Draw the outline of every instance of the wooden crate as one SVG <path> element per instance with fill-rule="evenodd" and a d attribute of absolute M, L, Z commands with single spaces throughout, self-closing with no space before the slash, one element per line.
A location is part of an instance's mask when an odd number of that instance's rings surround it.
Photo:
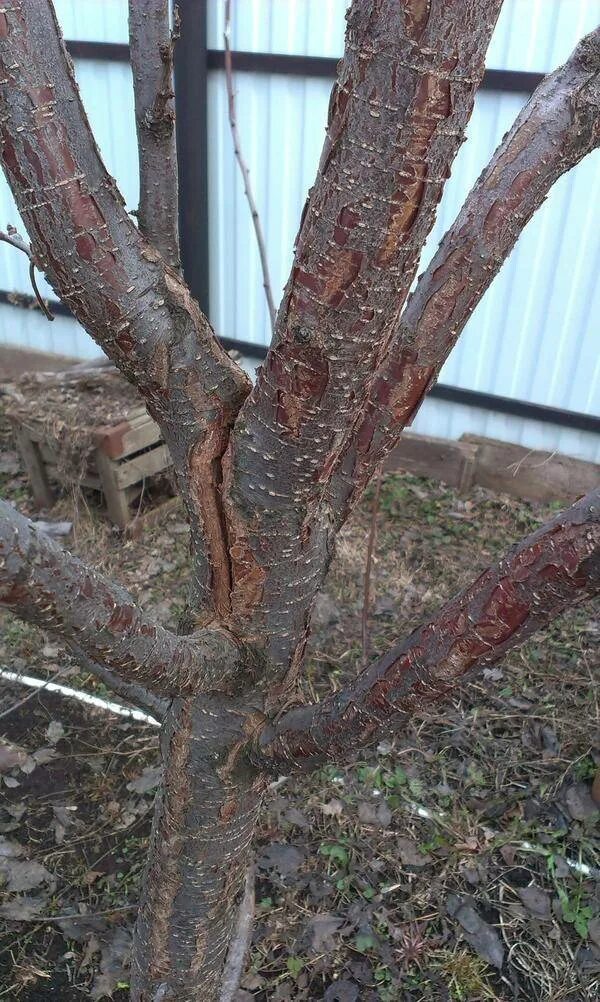
<path fill-rule="evenodd" d="M 155 476 L 168 470 L 172 465 L 168 450 L 162 439 L 159 427 L 148 414 L 144 407 L 140 406 L 130 412 L 127 419 L 112 426 L 98 426 L 93 434 L 95 446 L 83 475 L 78 480 L 79 484 L 102 493 L 109 518 L 118 528 L 125 528 L 134 517 L 129 505 L 140 496 L 145 483 Z M 64 480 L 64 474 L 60 472 L 57 443 L 52 441 L 36 422 L 29 422 L 11 415 L 18 447 L 29 478 L 35 500 L 42 507 L 52 507 L 54 496 L 50 481 Z"/>

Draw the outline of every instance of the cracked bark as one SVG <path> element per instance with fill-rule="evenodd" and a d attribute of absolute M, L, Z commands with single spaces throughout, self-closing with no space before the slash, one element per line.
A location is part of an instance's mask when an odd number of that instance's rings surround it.
<path fill-rule="evenodd" d="M 158 249 L 167 264 L 178 270 L 180 265 L 178 226 L 178 185 L 173 78 L 173 45 L 169 17 L 170 0 L 129 0 L 129 38 L 134 87 L 136 122 L 140 170 L 140 200 L 138 212 L 139 227 L 144 237 Z"/>
<path fill-rule="evenodd" d="M 424 242 L 434 222 L 436 208 L 471 112 L 475 91 L 483 75 L 485 54 L 502 0 L 462 0 L 458 3 L 384 0 L 355 0 L 349 9 L 345 52 L 330 101 L 328 129 L 316 181 L 304 210 L 292 270 L 278 315 L 274 340 L 264 366 L 236 424 L 225 464 L 225 499 L 232 553 L 232 610 L 257 636 L 263 634 L 276 677 L 293 676 L 301 659 L 311 602 L 322 580 L 332 542 L 328 535 L 327 486 L 352 420 L 369 389 L 372 376 L 394 332 L 398 312 L 410 286 Z"/>
<path fill-rule="evenodd" d="M 113 179 L 108 175 L 95 145 L 50 0 L 16 0 L 0 12 L 0 137 L 3 167 L 32 242 L 33 254 L 54 289 L 93 338 L 141 392 L 170 449 L 180 489 L 191 520 L 195 555 L 193 606 L 212 605 L 213 582 L 223 574 L 222 551 L 215 544 L 213 509 L 220 489 L 212 467 L 219 467 L 227 435 L 250 386 L 248 378 L 224 351 L 181 277 L 168 267 L 154 247 L 145 242 L 129 216 Z"/>
<path fill-rule="evenodd" d="M 162 746 L 165 770 L 162 788 L 157 797 L 144 894 L 136 926 L 131 990 L 133 999 L 148 1002 L 157 997 L 182 1002 L 217 999 L 228 946 L 235 928 L 250 862 L 252 837 L 266 781 L 243 753 L 263 717 L 253 706 L 251 696 L 240 700 L 198 705 L 193 701 L 176 700 L 162 728 Z"/>
<path fill-rule="evenodd" d="M 554 183 L 600 144 L 600 28 L 581 39 L 568 61 L 539 85 L 481 175 L 407 303 L 388 353 L 380 364 L 368 400 L 349 440 L 332 485 L 332 507 L 337 524 L 342 523 L 381 463 L 397 443 L 403 429 L 411 423 L 478 303 L 510 254 L 522 230 L 545 199 Z"/>
<path fill-rule="evenodd" d="M 264 728 L 258 743 L 260 755 L 278 769 L 329 757 L 341 756 L 377 737 L 383 726 L 397 730 L 409 714 L 451 692 L 462 676 L 475 667 L 479 669 L 494 662 L 559 615 L 566 608 L 600 592 L 600 487 L 515 546 L 499 563 L 489 568 L 470 586 L 449 602 L 428 622 L 362 672 L 354 683 L 319 704 L 288 711 L 275 726 Z"/>
<path fill-rule="evenodd" d="M 80 647 L 91 661 L 98 661 L 128 682 L 149 687 L 157 694 L 171 696 L 190 691 L 229 690 L 240 667 L 241 651 L 237 642 L 223 629 L 201 630 L 190 637 L 178 637 L 156 623 L 139 608 L 126 590 L 63 549 L 5 502 L 0 501 L 0 605 L 17 612 L 21 618 L 74 643 L 74 653 Z"/>

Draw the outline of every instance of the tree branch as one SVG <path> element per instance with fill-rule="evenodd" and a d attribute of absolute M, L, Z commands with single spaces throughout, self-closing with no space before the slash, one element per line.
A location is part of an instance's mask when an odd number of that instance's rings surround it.
<path fill-rule="evenodd" d="M 328 515 L 322 504 L 346 434 L 355 420 L 407 294 L 451 164 L 460 145 L 484 68 L 484 57 L 502 0 L 429 0 L 380 0 L 354 0 L 349 10 L 345 53 L 330 102 L 328 129 L 317 178 L 304 211 L 292 271 L 277 318 L 276 334 L 264 367 L 239 419 L 225 476 L 227 514 L 234 555 L 232 571 L 234 613 L 241 618 L 257 617 L 257 628 L 273 637 L 269 654 L 275 665 L 290 665 L 303 645 L 310 604 L 320 582 L 327 549 Z M 289 583 L 289 566 L 297 567 L 297 579 Z"/>
<path fill-rule="evenodd" d="M 169 704 L 168 700 L 160 698 L 139 684 L 125 682 L 121 677 L 105 667 L 90 659 L 81 648 L 73 642 L 68 642 L 68 649 L 81 667 L 106 685 L 111 691 L 125 700 L 146 711 L 161 721 L 167 712 Z"/>
<path fill-rule="evenodd" d="M 113 179 L 107 173 L 93 139 L 50 0 L 15 0 L 0 10 L 0 142 L 4 170 L 32 241 L 33 252 L 53 287 L 88 332 L 143 394 L 150 412 L 159 423 L 171 454 L 192 525 L 195 558 L 195 598 L 211 607 L 216 579 L 220 597 L 227 593 L 228 570 L 224 559 L 219 497 L 220 462 L 235 416 L 251 385 L 247 377 L 222 348 L 183 281 L 144 240 L 127 213 Z"/>
<path fill-rule="evenodd" d="M 354 683 L 320 703 L 289 711 L 272 729 L 264 731 L 260 740 L 260 754 L 275 766 L 317 761 L 323 755 L 335 757 L 374 739 L 383 726 L 397 729 L 410 713 L 452 691 L 465 672 L 493 663 L 563 611 L 587 597 L 600 592 L 600 487 L 519 543 L 497 564 L 488 569 L 469 587 L 449 602 L 426 624 L 360 674 Z"/>
<path fill-rule="evenodd" d="M 169 17 L 170 0 L 129 0 L 129 38 L 134 87 L 140 173 L 140 196 L 138 219 L 140 231 L 160 252 L 166 262 L 177 270 L 180 265 L 178 227 L 178 183 L 173 80 L 173 45 Z"/>
<path fill-rule="evenodd" d="M 68 643 L 74 644 L 74 651 L 120 675 L 128 683 L 146 686 L 155 694 L 168 696 L 217 690 L 226 690 L 239 668 L 240 649 L 224 631 L 204 630 L 189 637 L 179 637 L 156 624 L 139 608 L 126 590 L 81 562 L 78 558 L 64 550 L 5 502 L 0 501 L 0 605 L 9 609 L 21 618 L 51 632 L 55 632 Z"/>
<path fill-rule="evenodd" d="M 342 463 L 335 491 L 338 495 L 339 516 L 343 521 L 382 461 L 397 442 L 403 428 L 410 424 L 472 313 L 510 253 L 525 225 L 543 202 L 555 181 L 600 144 L 600 28 L 583 38 L 566 64 L 547 77 L 538 87 L 477 182 L 407 303 L 390 350 L 381 364 L 366 407 Z"/>
<path fill-rule="evenodd" d="M 39 307 L 48 321 L 53 321 L 54 317 L 50 311 L 42 298 L 37 285 L 35 274 L 35 264 L 30 246 L 19 235 L 15 228 L 9 226 L 7 231 L 0 231 L 0 241 L 5 242 L 26 254 L 29 260 L 29 277 L 37 303 Z"/>

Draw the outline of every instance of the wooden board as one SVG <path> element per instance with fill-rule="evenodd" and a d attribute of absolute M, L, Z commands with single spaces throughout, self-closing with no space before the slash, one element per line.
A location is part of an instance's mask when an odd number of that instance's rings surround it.
<path fill-rule="evenodd" d="M 99 427 L 94 434 L 94 438 L 97 445 L 106 455 L 113 459 L 123 458 L 155 444 L 162 444 L 162 436 L 159 426 L 148 414 L 145 408 L 141 407 L 130 414 L 127 420 L 116 425 Z"/>
<path fill-rule="evenodd" d="M 387 471 L 403 470 L 417 476 L 425 476 L 445 482 L 450 486 L 465 489 L 471 484 L 476 447 L 466 442 L 434 438 L 406 433 L 389 456 L 385 467 Z"/>
<path fill-rule="evenodd" d="M 497 441 L 478 436 L 466 435 L 460 441 L 469 444 L 476 449 L 474 478 L 476 483 L 495 491 L 503 492 L 513 496 L 535 501 L 546 502 L 557 501 L 572 502 L 592 489 L 600 483 L 600 465 L 549 451 L 529 450 L 522 446 Z"/>
<path fill-rule="evenodd" d="M 172 465 L 170 455 L 166 445 L 160 445 L 156 448 L 143 453 L 135 458 L 119 464 L 116 469 L 116 483 L 119 488 L 123 488 L 168 469 Z M 103 454 L 98 450 L 98 458 Z"/>
<path fill-rule="evenodd" d="M 49 482 L 49 477 L 39 444 L 30 438 L 26 429 L 16 430 L 16 443 L 27 472 L 36 504 L 43 508 L 50 508 L 55 500 Z"/>

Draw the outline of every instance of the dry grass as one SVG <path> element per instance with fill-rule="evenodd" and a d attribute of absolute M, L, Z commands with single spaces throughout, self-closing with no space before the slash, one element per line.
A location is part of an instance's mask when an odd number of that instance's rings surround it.
<path fill-rule="evenodd" d="M 418 1002 L 422 1000 L 591 1000 L 600 996 L 599 844 L 596 816 L 587 816 L 580 803 L 600 763 L 597 723 L 598 607 L 588 603 L 498 665 L 464 685 L 446 705 L 415 718 L 401 736 L 309 776 L 282 779 L 273 785 L 258 837 L 257 922 L 243 996 L 262 1002 L 323 999 Z M 110 935 L 128 925 L 137 895 L 151 815 L 151 791 L 137 793 L 126 786 L 157 760 L 156 732 L 102 717 L 43 694 L 0 722 L 5 737 L 33 751 L 43 745 L 49 720 L 61 720 L 66 731 L 53 760 L 18 778 L 19 787 L 4 788 L 6 808 L 0 814 L 4 837 L 17 840 L 52 873 L 57 886 L 47 889 L 42 918 L 6 923 L 0 997 L 23 1002 L 55 998 L 68 1002 L 87 996 Z M 411 629 L 506 548 L 509 542 L 532 529 L 549 512 L 475 490 L 467 499 L 435 483 L 392 475 L 383 484 L 370 629 L 374 653 Z M 175 624 L 184 601 L 188 536 L 179 514 L 135 540 L 122 540 L 79 501 L 73 548 L 123 580 L 166 623 Z M 308 698 L 319 698 L 360 670 L 362 582 L 369 520 L 368 502 L 345 530 L 319 610 L 304 687 Z M 48 677 L 67 662 L 59 644 L 4 616 L 0 655 L 2 663 Z M 81 938 L 52 918 L 85 910 L 103 925 L 95 934 L 91 918 Z M 53 804 L 74 805 L 78 824 L 56 842 Z M 20 474 L 5 477 L 4 491 L 26 509 L 30 501 Z M 52 515 L 73 517 L 73 499 L 66 496 Z M 72 684 L 96 686 L 72 666 Z M 4 706 L 23 693 L 6 687 Z M 19 804 L 26 806 L 16 828 L 10 828 Z M 569 861 L 589 867 L 583 875 Z M 114 998 L 128 997 L 124 986 Z"/>

